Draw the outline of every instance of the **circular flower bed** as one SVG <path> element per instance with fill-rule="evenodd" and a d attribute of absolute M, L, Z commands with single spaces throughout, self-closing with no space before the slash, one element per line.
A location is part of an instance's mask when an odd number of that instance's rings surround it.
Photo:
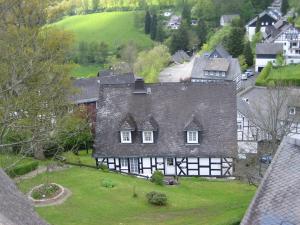
<path fill-rule="evenodd" d="M 43 184 L 38 186 L 33 189 L 31 193 L 31 197 L 35 200 L 38 200 L 51 199 L 57 196 L 62 192 L 62 188 L 59 185 L 52 183 L 48 184 Z"/>

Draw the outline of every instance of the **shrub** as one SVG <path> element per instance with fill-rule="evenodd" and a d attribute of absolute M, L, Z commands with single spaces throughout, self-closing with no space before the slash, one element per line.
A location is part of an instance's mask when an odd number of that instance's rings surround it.
<path fill-rule="evenodd" d="M 102 182 L 101 186 L 107 188 L 112 188 L 116 186 L 114 182 L 108 179 L 104 179 Z"/>
<path fill-rule="evenodd" d="M 268 84 L 267 79 L 271 71 L 272 67 L 272 63 L 269 62 L 265 68 L 263 69 L 259 75 L 256 80 L 256 85 L 259 86 L 266 86 Z"/>
<path fill-rule="evenodd" d="M 7 174 L 11 177 L 14 177 L 26 174 L 38 168 L 39 163 L 37 162 L 39 161 L 32 161 L 34 162 L 23 163 L 25 164 L 18 165 L 12 168 L 7 170 Z"/>
<path fill-rule="evenodd" d="M 158 185 L 163 185 L 164 183 L 164 176 L 162 172 L 158 170 L 156 170 L 153 174 L 151 178 L 151 182 L 152 182 Z"/>
<path fill-rule="evenodd" d="M 153 191 L 148 193 L 147 192 L 146 196 L 148 200 L 148 201 L 150 204 L 162 206 L 167 204 L 167 198 L 166 194 L 158 192 Z"/>
<path fill-rule="evenodd" d="M 59 186 L 58 186 L 55 184 L 43 184 L 43 185 L 37 188 L 32 191 L 31 197 L 38 200 L 43 199 L 48 199 L 56 196 L 61 191 Z"/>
<path fill-rule="evenodd" d="M 99 165 L 99 168 L 104 172 L 109 172 L 109 169 L 107 165 L 102 163 Z"/>

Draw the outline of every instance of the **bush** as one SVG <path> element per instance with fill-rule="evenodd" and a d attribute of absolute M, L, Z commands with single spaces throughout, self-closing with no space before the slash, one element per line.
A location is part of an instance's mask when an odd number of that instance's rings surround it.
<path fill-rule="evenodd" d="M 61 191 L 60 187 L 55 184 L 45 184 L 33 190 L 31 196 L 34 199 L 38 200 L 43 199 L 47 199 L 55 197 Z"/>
<path fill-rule="evenodd" d="M 269 62 L 265 68 L 263 69 L 259 75 L 256 80 L 256 85 L 259 86 L 266 86 L 268 83 L 267 79 L 271 71 L 272 67 L 272 63 Z"/>
<path fill-rule="evenodd" d="M 146 196 L 148 200 L 149 203 L 155 205 L 163 206 L 167 204 L 167 198 L 166 194 L 158 192 L 153 191 L 148 193 L 147 192 Z"/>
<path fill-rule="evenodd" d="M 34 162 L 23 163 L 25 164 L 18 165 L 6 171 L 9 176 L 12 177 L 20 176 L 28 173 L 38 168 L 39 163 L 37 162 L 39 161 L 32 161 Z"/>
<path fill-rule="evenodd" d="M 114 182 L 108 179 L 104 179 L 102 182 L 101 186 L 107 188 L 112 188 L 116 186 Z"/>
<path fill-rule="evenodd" d="M 158 185 L 163 185 L 164 183 L 164 176 L 162 172 L 158 170 L 156 170 L 153 174 L 151 178 L 151 182 L 152 182 Z"/>
<path fill-rule="evenodd" d="M 107 165 L 102 163 L 99 165 L 99 168 L 104 172 L 109 172 L 109 169 Z"/>

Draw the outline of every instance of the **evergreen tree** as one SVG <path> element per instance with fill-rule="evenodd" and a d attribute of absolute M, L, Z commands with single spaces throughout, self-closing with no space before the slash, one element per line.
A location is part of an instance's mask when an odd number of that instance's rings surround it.
<path fill-rule="evenodd" d="M 255 33 L 256 33 L 260 32 L 261 28 L 261 23 L 259 15 L 257 17 L 256 24 Z"/>
<path fill-rule="evenodd" d="M 157 16 L 155 13 L 152 17 L 150 29 L 150 36 L 152 40 L 155 40 L 156 39 L 157 29 Z"/>
<path fill-rule="evenodd" d="M 170 50 L 173 55 L 176 51 L 181 50 L 187 51 L 188 50 L 189 40 L 189 35 L 188 30 L 189 32 L 189 27 L 185 21 L 184 21 L 178 30 L 174 32 L 171 38 L 170 49 Z"/>
<path fill-rule="evenodd" d="M 188 23 L 186 24 L 189 25 L 191 24 L 191 10 L 189 5 L 185 2 L 183 7 L 182 14 L 182 20 L 184 20 Z"/>
<path fill-rule="evenodd" d="M 253 64 L 253 57 L 254 57 L 252 52 L 251 45 L 249 41 L 247 41 L 244 46 L 243 54 L 245 58 L 246 63 L 248 66 L 252 66 Z"/>
<path fill-rule="evenodd" d="M 199 47 L 201 47 L 206 41 L 207 31 L 207 27 L 204 21 L 205 20 L 199 20 L 196 28 L 196 33 L 199 39 Z"/>
<path fill-rule="evenodd" d="M 233 21 L 231 30 L 229 35 L 225 41 L 225 45 L 230 54 L 234 57 L 237 57 L 243 53 L 244 47 L 244 38 L 245 32 L 244 28 L 241 23 L 237 20 L 238 21 Z"/>
<path fill-rule="evenodd" d="M 165 38 L 165 35 L 164 26 L 162 22 L 158 22 L 157 31 L 155 40 L 159 42 L 163 42 Z"/>
<path fill-rule="evenodd" d="M 144 30 L 146 34 L 150 34 L 151 20 L 151 16 L 149 11 L 147 9 L 145 17 L 145 26 Z"/>
<path fill-rule="evenodd" d="M 282 0 L 281 11 L 283 15 L 287 15 L 286 14 L 288 10 L 289 6 L 288 0 Z"/>

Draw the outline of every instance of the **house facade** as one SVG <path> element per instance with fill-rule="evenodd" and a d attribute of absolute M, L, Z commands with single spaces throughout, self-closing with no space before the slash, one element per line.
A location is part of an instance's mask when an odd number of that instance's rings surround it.
<path fill-rule="evenodd" d="M 300 29 L 297 28 L 287 22 L 283 20 L 279 20 L 278 22 L 268 29 L 267 28 L 266 34 L 264 40 L 265 43 L 273 43 L 282 44 L 283 48 L 283 55 L 285 59 L 285 63 L 287 64 L 300 63 Z"/>
<path fill-rule="evenodd" d="M 277 56 L 283 54 L 283 44 L 279 43 L 260 43 L 256 45 L 256 50 L 255 67 L 255 71 L 257 72 L 261 72 L 266 65 L 270 62 L 274 65 L 276 64 L 276 60 Z"/>
<path fill-rule="evenodd" d="M 237 89 L 241 88 L 241 74 L 242 74 L 240 66 L 238 59 L 234 58 L 219 44 L 212 52 L 206 53 L 202 55 L 195 58 L 194 63 L 191 74 L 191 82 L 200 82 L 204 83 L 211 82 L 217 82 L 227 80 L 236 82 Z"/>
<path fill-rule="evenodd" d="M 98 104 L 96 136 L 93 156 L 96 160 L 97 165 L 106 164 L 110 170 L 150 177 L 155 170 L 161 170 L 165 175 L 227 177 L 233 175 L 233 163 L 237 153 L 236 132 L 236 107 L 235 86 L 234 82 L 202 83 L 169 83 L 149 84 L 145 85 L 142 79 L 137 79 L 134 84 L 110 85 L 100 85 L 100 92 Z"/>
<path fill-rule="evenodd" d="M 255 32 L 257 25 L 258 22 L 259 24 L 261 33 L 265 33 L 267 27 L 275 24 L 281 17 L 281 13 L 276 10 L 272 9 L 268 9 L 264 11 L 247 23 L 245 27 L 246 29 L 247 36 L 250 41 L 252 41 L 254 34 L 255 36 Z"/>

